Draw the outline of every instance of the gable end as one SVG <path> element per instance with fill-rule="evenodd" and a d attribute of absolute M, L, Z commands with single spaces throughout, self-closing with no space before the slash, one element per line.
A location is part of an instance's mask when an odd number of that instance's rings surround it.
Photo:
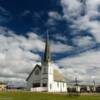
<path fill-rule="evenodd" d="M 29 75 L 26 79 L 27 82 L 28 80 L 31 76 L 33 72 L 34 72 L 37 67 L 41 70 L 41 66 L 37 64 L 36 65 L 33 69 Z"/>

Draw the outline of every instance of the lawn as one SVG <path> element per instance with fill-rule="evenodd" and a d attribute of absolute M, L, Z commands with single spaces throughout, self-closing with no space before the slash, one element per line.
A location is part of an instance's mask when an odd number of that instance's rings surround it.
<path fill-rule="evenodd" d="M 65 94 L 57 94 L 43 93 L 38 93 L 24 92 L 0 92 L 0 100 L 100 100 L 100 96 L 90 95 L 92 96 L 89 95 L 85 95 L 87 96 L 83 95 L 85 96 L 69 96 Z"/>

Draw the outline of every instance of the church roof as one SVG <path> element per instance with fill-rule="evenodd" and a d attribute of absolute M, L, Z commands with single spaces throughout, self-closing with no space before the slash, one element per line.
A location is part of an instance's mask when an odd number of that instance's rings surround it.
<path fill-rule="evenodd" d="M 58 71 L 60 70 L 54 69 L 54 81 L 65 81 L 65 79 L 63 75 L 61 75 L 63 74 Z"/>

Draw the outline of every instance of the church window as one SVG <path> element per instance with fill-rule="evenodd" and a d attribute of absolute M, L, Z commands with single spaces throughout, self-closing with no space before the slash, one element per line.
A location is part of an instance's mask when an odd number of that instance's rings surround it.
<path fill-rule="evenodd" d="M 52 89 L 52 84 L 50 84 L 50 89 Z"/>
<path fill-rule="evenodd" d="M 40 87 L 40 83 L 33 83 L 33 87 Z"/>
<path fill-rule="evenodd" d="M 64 84 L 65 84 L 63 81 L 63 86 L 64 88 Z"/>
<path fill-rule="evenodd" d="M 39 75 L 39 70 L 36 70 L 35 73 L 35 75 Z"/>
<path fill-rule="evenodd" d="M 43 87 L 47 87 L 47 83 L 43 83 Z"/>
<path fill-rule="evenodd" d="M 57 87 L 59 87 L 59 82 L 57 82 Z"/>

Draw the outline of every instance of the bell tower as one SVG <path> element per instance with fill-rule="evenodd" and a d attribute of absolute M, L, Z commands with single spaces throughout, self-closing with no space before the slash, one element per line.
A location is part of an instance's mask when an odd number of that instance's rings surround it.
<path fill-rule="evenodd" d="M 41 67 L 42 65 L 41 74 L 41 87 L 47 87 L 47 91 L 49 92 L 52 91 L 53 87 L 52 88 L 53 83 L 52 85 L 53 81 L 53 67 L 51 65 L 51 54 L 50 49 L 49 36 L 47 31 L 45 42 L 45 47 L 44 56 L 43 57 Z"/>

